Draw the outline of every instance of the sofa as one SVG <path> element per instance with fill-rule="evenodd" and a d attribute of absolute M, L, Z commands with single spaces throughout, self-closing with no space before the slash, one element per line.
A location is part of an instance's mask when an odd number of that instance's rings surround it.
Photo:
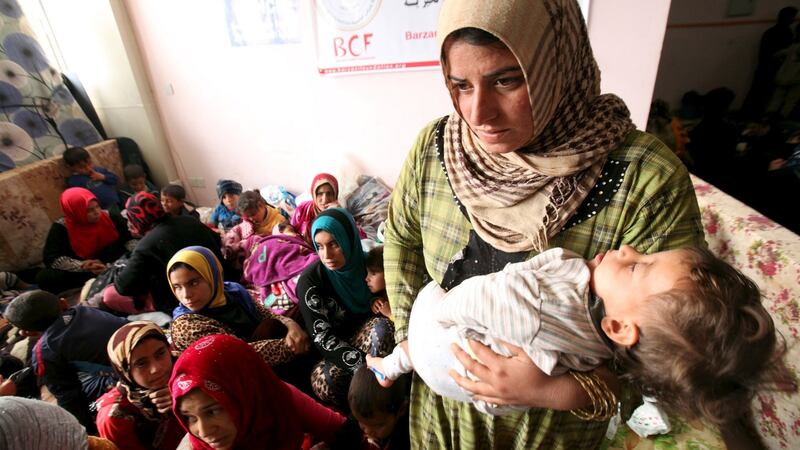
<path fill-rule="evenodd" d="M 49 229 L 53 221 L 63 215 L 58 198 L 65 188 L 65 180 L 69 172 L 61 157 L 57 156 L 0 173 L 0 242 L 0 271 L 19 271 L 42 264 L 42 252 Z M 116 140 L 107 140 L 85 148 L 92 156 L 94 164 L 104 167 L 122 176 L 122 163 Z"/>
<path fill-rule="evenodd" d="M 800 237 L 784 228 L 699 178 L 692 178 L 700 209 L 707 243 L 713 252 L 736 267 L 756 282 L 763 294 L 763 300 L 786 344 L 785 360 L 793 381 L 797 384 L 800 365 Z M 769 449 L 800 449 L 800 393 L 776 388 L 765 390 L 757 395 L 752 406 L 758 432 Z M 668 434 L 642 439 L 623 424 L 604 446 L 610 449 L 724 449 L 725 445 L 716 428 L 699 421 L 689 422 L 671 417 L 672 431 Z"/>

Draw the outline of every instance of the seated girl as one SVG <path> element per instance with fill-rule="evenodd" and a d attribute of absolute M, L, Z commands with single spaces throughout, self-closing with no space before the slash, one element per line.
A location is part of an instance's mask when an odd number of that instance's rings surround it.
<path fill-rule="evenodd" d="M 119 378 L 117 385 L 98 400 L 96 423 L 100 436 L 114 442 L 120 450 L 156 449 L 161 450 L 174 450 L 186 433 L 172 412 L 172 399 L 169 392 L 168 383 L 173 367 L 173 356 L 170 352 L 168 339 L 160 327 L 151 322 L 137 321 L 125 325 L 116 331 L 107 343 L 107 352 L 113 367 Z"/>
<path fill-rule="evenodd" d="M 166 262 L 178 251 L 189 246 L 203 246 L 211 249 L 217 257 L 221 258 L 219 235 L 197 220 L 188 216 L 167 216 L 157 198 L 149 193 L 139 192 L 129 200 L 127 206 L 129 226 L 132 234 L 141 238 L 125 265 L 114 278 L 112 292 L 104 292 L 104 303 L 110 304 L 108 297 L 112 295 L 135 298 L 146 298 L 150 293 L 155 309 L 170 314 L 176 306 L 177 302 L 166 277 Z"/>
<path fill-rule="evenodd" d="M 41 289 L 57 294 L 72 288 L 81 287 L 87 281 L 105 270 L 108 263 L 113 262 L 126 252 L 125 244 L 131 239 L 124 219 L 116 214 L 112 215 L 101 209 L 96 197 L 89 189 L 75 187 L 67 189 L 61 194 L 60 203 L 64 216 L 53 223 L 48 234 L 43 251 L 43 257 L 46 268 L 37 274 L 37 283 Z"/>
<path fill-rule="evenodd" d="M 223 257 L 236 269 L 241 269 L 246 258 L 250 255 L 251 243 L 250 239 L 259 236 L 268 236 L 272 234 L 274 227 L 287 221 L 277 209 L 267 203 L 258 191 L 246 191 L 240 195 L 237 206 L 238 212 L 242 219 L 241 223 L 235 226 L 225 233 L 222 240 L 222 249 Z"/>
<path fill-rule="evenodd" d="M 529 260 L 507 265 L 501 272 L 469 278 L 448 292 L 431 282 L 418 295 L 412 308 L 407 350 L 398 345 L 391 357 L 367 359 L 382 384 L 413 368 L 434 392 L 464 402 L 473 401 L 480 411 L 492 414 L 504 414 L 528 408 L 494 405 L 491 398 L 473 396 L 471 388 L 477 384 L 470 378 L 474 365 L 462 366 L 469 356 L 456 358 L 449 348 L 455 342 L 468 352 L 475 350 L 466 341 L 476 339 L 509 358 L 522 351 L 543 371 L 551 376 L 571 371 L 588 371 L 610 358 L 617 358 L 633 385 L 671 411 L 688 419 L 700 416 L 718 425 L 744 415 L 758 386 L 767 380 L 781 355 L 772 319 L 761 303 L 757 285 L 704 248 L 688 248 L 643 255 L 627 245 L 616 251 L 610 251 L 587 262 L 565 249 L 550 249 Z M 616 402 L 607 407 L 616 413 Z M 581 372 L 571 372 L 580 380 Z"/>
<path fill-rule="evenodd" d="M 310 191 L 312 200 L 304 202 L 297 206 L 293 214 L 290 222 L 293 228 L 305 239 L 310 243 L 312 242 L 311 229 L 312 224 L 321 211 L 331 207 L 336 207 L 340 206 L 338 200 L 339 191 L 337 179 L 332 175 L 325 173 L 320 173 L 313 178 Z"/>
<path fill-rule="evenodd" d="M 367 274 L 364 253 L 353 217 L 343 208 L 329 208 L 319 215 L 312 226 L 313 242 L 321 260 L 312 264 L 300 275 L 297 286 L 297 295 L 300 301 L 300 308 L 306 328 L 315 346 L 324 357 L 312 371 L 312 385 L 314 392 L 321 400 L 335 404 L 343 409 L 347 408 L 347 392 L 353 373 L 364 364 L 364 355 L 382 356 L 388 353 L 394 345 L 394 326 L 388 318 L 372 315 L 370 302 L 373 296 L 365 281 Z"/>
<path fill-rule="evenodd" d="M 321 405 L 294 387 L 280 380 L 253 348 L 237 338 L 227 335 L 211 335 L 203 338 L 189 346 L 177 360 L 169 383 L 174 413 L 186 431 L 192 449 L 300 449 L 304 441 L 304 435 L 310 435 L 312 443 L 330 441 L 345 420 L 343 416 Z"/>
<path fill-rule="evenodd" d="M 174 294 L 180 303 L 173 312 L 173 321 L 171 325 L 172 338 L 176 351 L 182 351 L 199 338 L 212 334 L 230 334 L 246 341 L 272 366 L 288 362 L 297 355 L 307 352 L 310 348 L 309 337 L 295 321 L 287 317 L 274 315 L 264 306 L 254 302 L 243 286 L 233 282 L 224 282 L 222 266 L 216 256 L 207 248 L 195 246 L 185 248 L 176 253 L 167 264 L 167 275 Z"/>

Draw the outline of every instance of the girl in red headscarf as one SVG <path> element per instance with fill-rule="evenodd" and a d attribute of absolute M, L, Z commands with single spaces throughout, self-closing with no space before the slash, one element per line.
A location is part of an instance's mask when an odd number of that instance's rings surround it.
<path fill-rule="evenodd" d="M 124 244 L 130 238 L 124 219 L 117 215 L 112 215 L 100 208 L 98 200 L 92 192 L 84 188 L 75 188 L 65 189 L 60 198 L 60 203 L 64 216 L 53 223 L 48 234 L 43 253 L 43 258 L 46 268 L 37 275 L 37 282 L 42 289 L 55 293 L 82 286 L 86 281 L 105 270 L 107 264 L 115 260 L 125 252 Z"/>
<path fill-rule="evenodd" d="M 310 243 L 312 242 L 312 237 L 310 236 L 311 224 L 320 212 L 328 208 L 339 206 L 338 200 L 339 190 L 337 179 L 332 175 L 325 173 L 320 173 L 313 178 L 310 191 L 312 200 L 301 203 L 296 209 L 291 219 L 290 223 L 294 229 Z"/>
<path fill-rule="evenodd" d="M 212 335 L 199 339 L 184 351 L 175 364 L 169 385 L 173 401 L 173 412 L 187 432 L 193 449 L 300 449 L 306 434 L 314 441 L 330 441 L 345 421 L 343 416 L 321 405 L 294 387 L 280 380 L 259 354 L 243 341 L 228 335 Z"/>

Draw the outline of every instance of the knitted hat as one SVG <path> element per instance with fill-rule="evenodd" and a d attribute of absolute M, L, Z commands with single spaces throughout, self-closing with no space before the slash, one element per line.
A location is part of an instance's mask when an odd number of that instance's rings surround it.
<path fill-rule="evenodd" d="M 28 291 L 16 297 L 8 306 L 5 312 L 5 318 L 13 325 L 24 331 L 45 331 L 58 317 L 61 311 L 58 297 L 51 293 L 40 290 Z"/>
<path fill-rule="evenodd" d="M 238 182 L 231 180 L 221 179 L 217 182 L 216 191 L 217 195 L 220 200 L 226 194 L 230 194 L 239 195 L 242 193 L 243 189 L 242 185 Z"/>

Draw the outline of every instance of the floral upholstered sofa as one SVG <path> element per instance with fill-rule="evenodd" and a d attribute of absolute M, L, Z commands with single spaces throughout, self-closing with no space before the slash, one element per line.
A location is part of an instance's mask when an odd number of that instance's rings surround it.
<path fill-rule="evenodd" d="M 61 157 L 57 156 L 0 173 L 0 271 L 18 271 L 39 265 L 42 261 L 42 252 L 47 234 L 53 221 L 63 215 L 58 199 L 65 188 L 65 180 L 69 172 Z M 94 164 L 104 167 L 121 176 L 122 172 L 122 162 L 115 139 L 85 147 L 93 157 Z"/>
<path fill-rule="evenodd" d="M 787 350 L 785 362 L 796 385 L 800 368 L 800 237 L 761 215 L 752 209 L 701 180 L 693 177 L 693 182 L 701 212 L 707 243 L 713 252 L 732 264 L 756 282 L 762 291 L 765 306 L 772 315 L 776 328 L 785 339 Z M 800 449 L 800 393 L 775 389 L 764 391 L 757 396 L 752 405 L 758 431 L 765 444 L 772 449 Z M 620 426 L 613 438 L 605 444 L 611 449 L 724 449 L 725 445 L 716 429 L 701 422 L 688 422 L 671 417 L 672 430 L 669 434 L 641 439 L 625 425 Z"/>

